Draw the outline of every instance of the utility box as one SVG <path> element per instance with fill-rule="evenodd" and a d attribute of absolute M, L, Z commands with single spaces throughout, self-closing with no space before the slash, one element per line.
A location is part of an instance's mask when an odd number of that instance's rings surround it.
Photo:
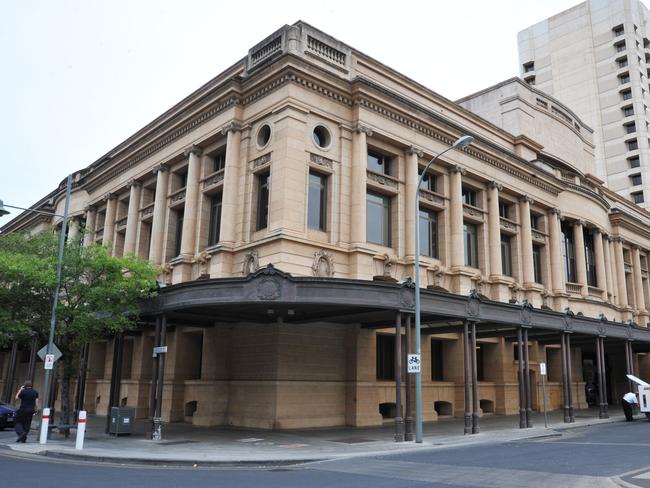
<path fill-rule="evenodd" d="M 112 407 L 110 413 L 110 417 L 109 434 L 120 435 L 129 435 L 133 433 L 133 425 L 135 417 L 135 409 L 131 407 Z"/>

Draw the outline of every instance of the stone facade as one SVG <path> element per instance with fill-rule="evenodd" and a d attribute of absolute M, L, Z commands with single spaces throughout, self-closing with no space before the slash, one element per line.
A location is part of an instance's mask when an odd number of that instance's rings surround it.
<path fill-rule="evenodd" d="M 232 425 L 269 428 L 378 425 L 395 415 L 395 323 L 360 303 L 318 316 L 319 299 L 338 283 L 372 283 L 391 291 L 414 275 L 415 207 L 418 171 L 463 134 L 475 137 L 469 148 L 448 152 L 434 164 L 420 191 L 421 288 L 462 297 L 474 289 L 482 299 L 518 307 L 527 302 L 537 310 L 570 311 L 570 315 L 648 324 L 649 213 L 606 188 L 595 175 L 593 131 L 562 103 L 514 79 L 454 103 L 302 22 L 282 28 L 251 49 L 244 58 L 75 176 L 71 208 L 73 228 L 85 227 L 84 241 L 110 245 L 114 254 L 135 253 L 161 266 L 162 297 L 189 284 L 203 296 L 219 295 L 207 286 L 239 287 L 255 278 L 255 307 L 239 306 L 236 297 L 227 304 L 170 309 L 164 368 L 163 420 L 206 425 Z M 422 340 L 424 420 L 464 414 L 463 342 L 458 329 L 439 332 L 431 327 Z M 477 337 L 479 415 L 519 412 L 518 344 L 501 333 Z M 148 416 L 154 333 L 146 319 L 140 331 L 124 339 L 121 389 L 117 403 L 136 407 L 139 417 Z M 549 408 L 563 406 L 559 335 L 554 342 L 533 339 L 529 348 L 532 408 L 540 408 L 542 402 L 538 363 L 548 363 Z M 107 412 L 114 340 L 90 344 L 85 406 L 91 412 Z M 584 384 L 593 380 L 593 346 L 573 342 L 569 383 L 576 408 L 586 406 Z M 300 308 L 281 293 L 281 282 L 262 273 L 266 265 L 323 288 Z M 615 402 L 623 389 L 624 351 L 613 342 L 607 349 L 608 392 Z M 4 227 L 2 232 L 44 228 L 40 218 L 25 212 Z M 63 186 L 34 205 L 62 212 Z M 413 302 L 406 298 L 394 310 L 408 314 Z M 8 369 L 8 353 L 1 353 L 2 379 Z M 633 368 L 646 370 L 637 348 Z M 571 120 L 553 114 L 554 107 Z"/>

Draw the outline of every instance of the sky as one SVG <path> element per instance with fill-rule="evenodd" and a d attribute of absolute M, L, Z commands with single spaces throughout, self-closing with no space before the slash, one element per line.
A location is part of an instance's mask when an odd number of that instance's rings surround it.
<path fill-rule="evenodd" d="M 288 0 L 260 1 L 154 0 L 32 0 L 28 2 L 0 0 L 0 200 L 9 205 L 29 207 L 52 190 L 71 172 L 86 167 L 173 105 L 246 55 L 248 49 L 282 26 L 301 19 L 452 100 L 477 91 L 518 74 L 517 32 L 581 2 L 573 0 L 472 0 L 440 1 L 330 0 L 316 3 Z M 18 214 L 16 210 L 9 216 L 0 218 L 0 227 Z"/>

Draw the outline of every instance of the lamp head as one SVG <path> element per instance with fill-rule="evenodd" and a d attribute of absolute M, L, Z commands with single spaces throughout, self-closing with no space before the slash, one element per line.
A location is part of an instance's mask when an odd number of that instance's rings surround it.
<path fill-rule="evenodd" d="M 4 208 L 3 202 L 4 201 L 0 200 L 0 217 L 4 216 L 9 214 L 10 212 Z"/>
<path fill-rule="evenodd" d="M 468 135 L 464 135 L 456 140 L 453 144 L 452 147 L 457 148 L 463 148 L 467 146 L 473 142 L 474 138 L 473 137 Z"/>

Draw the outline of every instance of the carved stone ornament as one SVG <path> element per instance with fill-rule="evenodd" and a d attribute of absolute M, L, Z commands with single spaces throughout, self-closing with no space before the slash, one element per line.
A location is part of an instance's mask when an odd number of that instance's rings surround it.
<path fill-rule="evenodd" d="M 387 278 L 391 278 L 397 260 L 396 256 L 391 256 L 387 254 L 384 254 L 383 263 L 383 276 Z"/>
<path fill-rule="evenodd" d="M 527 195 L 524 195 L 519 198 L 520 203 L 521 202 L 526 202 L 531 205 L 534 203 L 534 199 Z"/>
<path fill-rule="evenodd" d="M 245 254 L 243 263 L 242 272 L 243 276 L 247 276 L 251 274 L 256 272 L 259 268 L 258 254 L 256 249 L 252 249 Z"/>
<path fill-rule="evenodd" d="M 469 294 L 466 309 L 468 317 L 480 317 L 480 310 L 481 302 L 479 294 L 476 289 L 472 289 Z"/>
<path fill-rule="evenodd" d="M 410 278 L 406 278 L 408 279 L 402 283 L 400 290 L 400 303 L 403 308 L 408 309 L 413 309 L 415 305 L 415 300 L 414 283 Z"/>
<path fill-rule="evenodd" d="M 514 282 L 508 285 L 508 287 L 511 292 L 511 299 L 513 303 L 518 302 L 519 300 L 519 293 L 522 289 L 522 288 L 518 283 Z"/>
<path fill-rule="evenodd" d="M 314 253 L 314 258 L 313 263 L 311 267 L 315 277 L 325 277 L 330 278 L 334 276 L 334 260 L 332 255 L 324 250 L 321 250 Z"/>
<path fill-rule="evenodd" d="M 184 156 L 187 157 L 191 154 L 193 154 L 196 156 L 201 156 L 203 149 L 199 146 L 195 144 L 193 144 L 185 149 L 184 152 Z"/>
<path fill-rule="evenodd" d="M 231 121 L 231 122 L 225 125 L 221 130 L 222 135 L 227 135 L 229 131 L 230 132 L 242 131 L 242 126 L 239 122 L 233 121 Z"/>
<path fill-rule="evenodd" d="M 503 187 L 503 185 L 493 180 L 488 183 L 488 188 L 492 189 L 496 188 L 498 191 L 502 191 Z"/>
<path fill-rule="evenodd" d="M 433 275 L 433 285 L 438 288 L 444 288 L 443 283 L 444 278 L 445 274 L 445 268 L 439 265 L 435 265 L 432 267 Z"/>
<path fill-rule="evenodd" d="M 474 282 L 476 292 L 480 294 L 484 294 L 484 290 L 485 280 L 482 274 L 478 273 L 471 277 Z"/>
<path fill-rule="evenodd" d="M 451 167 L 451 172 L 454 173 L 459 173 L 462 175 L 461 176 L 466 174 L 466 168 L 460 165 L 456 164 Z"/>
<path fill-rule="evenodd" d="M 264 276 L 257 285 L 257 295 L 259 299 L 266 300 L 274 300 L 278 299 L 281 295 L 281 285 L 277 277 L 273 276 Z"/>
<path fill-rule="evenodd" d="M 310 153 L 310 162 L 314 163 L 327 168 L 329 169 L 333 169 L 333 162 L 331 159 L 312 153 Z"/>
<path fill-rule="evenodd" d="M 626 331 L 626 335 L 628 340 L 632 340 L 633 328 L 633 324 L 631 321 L 627 323 Z"/>
<path fill-rule="evenodd" d="M 545 309 L 549 308 L 548 300 L 549 298 L 549 294 L 547 290 L 545 289 L 541 292 L 542 302 L 542 308 Z"/>
<path fill-rule="evenodd" d="M 162 163 L 157 165 L 152 169 L 152 173 L 154 174 L 156 174 L 159 172 L 165 172 L 169 170 L 169 168 L 166 164 Z"/>
<path fill-rule="evenodd" d="M 372 129 L 366 126 L 357 123 L 354 128 L 354 132 L 359 133 L 365 133 L 368 137 L 372 137 L 373 133 Z"/>
<path fill-rule="evenodd" d="M 398 186 L 398 182 L 389 177 L 377 173 L 371 172 L 373 171 L 367 170 L 367 176 L 368 180 L 373 181 L 381 185 L 397 188 Z"/>
<path fill-rule="evenodd" d="M 133 187 L 138 188 L 142 186 L 142 184 L 140 181 L 133 179 L 127 183 L 126 188 L 129 189 Z"/>
<path fill-rule="evenodd" d="M 164 280 L 164 282 L 168 285 L 172 284 L 171 283 L 172 272 L 173 268 L 171 264 L 169 263 L 165 263 L 162 268 Z"/>
<path fill-rule="evenodd" d="M 412 155 L 410 154 L 414 154 L 416 155 L 420 158 L 422 158 L 424 154 L 423 150 L 415 146 L 410 146 L 407 150 L 407 154 Z"/>
<path fill-rule="evenodd" d="M 271 153 L 267 153 L 255 159 L 250 163 L 252 168 L 255 169 L 264 165 L 270 162 L 271 160 Z"/>
<path fill-rule="evenodd" d="M 196 256 L 195 260 L 199 267 L 199 275 L 202 277 L 209 276 L 208 264 L 212 256 L 204 250 Z"/>

